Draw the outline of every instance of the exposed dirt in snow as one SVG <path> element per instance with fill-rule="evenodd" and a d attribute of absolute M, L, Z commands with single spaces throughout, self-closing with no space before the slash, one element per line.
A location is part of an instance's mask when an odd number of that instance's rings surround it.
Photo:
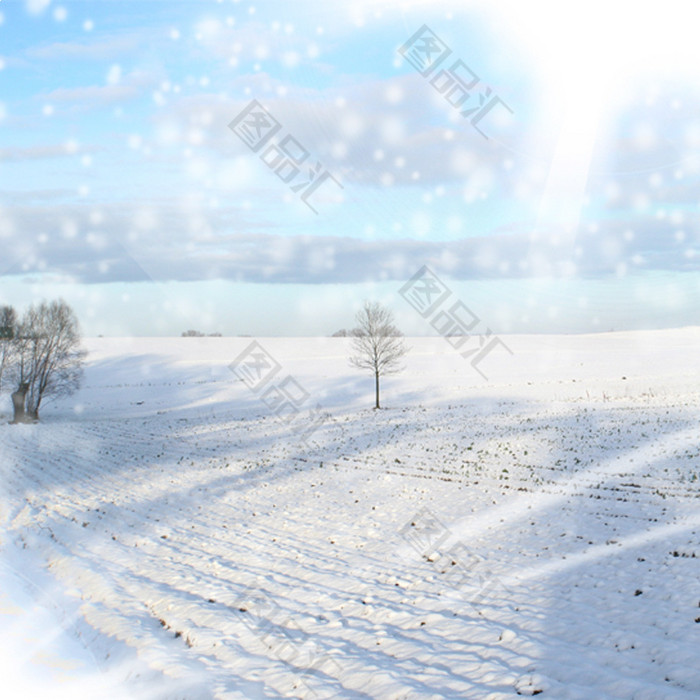
<path fill-rule="evenodd" d="M 41 425 L 0 427 L 4 569 L 4 652 L 11 655 L 13 634 L 26 662 L 22 669 L 47 667 L 25 625 L 56 626 L 55 656 L 70 665 L 59 680 L 84 689 L 98 676 L 109 697 L 200 698 L 310 697 L 440 698 L 692 698 L 700 696 L 700 382 L 691 359 L 697 357 L 697 329 L 661 333 L 508 340 L 517 355 L 493 361 L 488 386 L 441 340 L 416 340 L 406 373 L 385 381 L 385 411 L 370 411 L 372 382 L 345 366 L 344 342 L 271 339 L 264 344 L 331 414 L 305 447 L 225 367 L 246 344 L 242 339 L 93 341 L 87 385 L 78 397 L 48 409 Z M 50 605 L 38 592 L 52 590 Z"/>

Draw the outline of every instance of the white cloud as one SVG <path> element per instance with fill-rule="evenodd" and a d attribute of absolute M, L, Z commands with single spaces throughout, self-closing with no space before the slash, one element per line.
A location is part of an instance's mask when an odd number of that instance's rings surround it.
<path fill-rule="evenodd" d="M 65 157 L 90 153 L 98 151 L 98 147 L 80 147 L 74 142 L 70 141 L 64 144 L 55 145 L 24 147 L 12 147 L 0 148 L 0 162 L 13 162 Z"/>
<path fill-rule="evenodd" d="M 139 32 L 131 32 L 133 33 L 108 36 L 103 35 L 91 42 L 82 41 L 68 42 L 58 42 L 41 46 L 34 46 L 27 49 L 25 54 L 29 59 L 52 60 L 72 59 L 81 60 L 98 60 L 111 58 L 134 52 L 141 46 L 146 44 L 149 37 Z"/>
<path fill-rule="evenodd" d="M 52 0 L 25 0 L 25 5 L 29 13 L 34 15 L 38 15 L 42 13 L 50 4 Z"/>
<path fill-rule="evenodd" d="M 58 102 L 83 102 L 85 107 L 92 107 L 117 102 L 122 102 L 133 99 L 147 92 L 149 88 L 161 82 L 157 76 L 139 71 L 135 71 L 123 77 L 119 66 L 112 66 L 107 76 L 108 85 L 97 85 L 72 88 L 59 88 L 42 96 L 43 100 Z"/>

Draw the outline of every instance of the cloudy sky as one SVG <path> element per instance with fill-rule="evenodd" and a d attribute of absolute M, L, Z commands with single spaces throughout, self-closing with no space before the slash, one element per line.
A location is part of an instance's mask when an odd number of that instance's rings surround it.
<path fill-rule="evenodd" d="M 686 3 L 667 1 L 648 9 L 633 2 L 458 1 L 206 0 L 1 0 L 0 13 L 0 302 L 22 307 L 34 300 L 61 296 L 74 305 L 87 335 L 176 335 L 189 328 L 234 335 L 326 335 L 350 325 L 362 298 L 380 299 L 395 311 L 400 327 L 410 336 L 435 332 L 398 291 L 425 264 L 472 313 L 496 333 L 586 332 L 699 324 L 700 43 Z"/>

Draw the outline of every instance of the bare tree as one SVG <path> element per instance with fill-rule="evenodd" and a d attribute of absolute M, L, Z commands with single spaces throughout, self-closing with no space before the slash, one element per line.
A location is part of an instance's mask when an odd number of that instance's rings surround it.
<path fill-rule="evenodd" d="M 352 332 L 352 350 L 353 354 L 350 358 L 350 364 L 358 368 L 371 371 L 375 377 L 375 410 L 380 408 L 379 380 L 382 375 L 400 372 L 400 360 L 409 351 L 403 339 L 402 334 L 395 326 L 392 312 L 378 303 L 366 301 L 356 316 L 357 327 Z"/>
<path fill-rule="evenodd" d="M 82 376 L 82 366 L 86 354 L 80 347 L 80 333 L 77 319 L 71 307 L 63 300 L 48 303 L 43 302 L 37 306 L 32 305 L 23 316 L 16 333 L 13 343 L 15 349 L 14 372 L 17 389 L 12 395 L 15 423 L 30 420 L 38 420 L 40 407 L 43 399 L 48 396 L 54 397 L 71 394 L 79 387 Z"/>
<path fill-rule="evenodd" d="M 13 342 L 17 325 L 17 321 L 15 309 L 10 306 L 0 307 L 0 393 L 2 393 L 3 383 L 3 378 L 12 361 L 14 350 Z"/>

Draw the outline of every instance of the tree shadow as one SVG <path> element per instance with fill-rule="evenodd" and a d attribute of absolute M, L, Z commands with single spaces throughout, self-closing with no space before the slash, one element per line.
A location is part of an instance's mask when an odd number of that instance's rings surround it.
<path fill-rule="evenodd" d="M 507 587 L 510 610 L 505 610 L 501 591 L 474 601 L 449 582 L 447 573 L 408 547 L 401 532 L 412 513 L 402 501 L 393 513 L 380 515 L 385 536 L 361 554 L 379 603 L 372 615 L 405 615 L 408 621 L 435 614 L 435 627 L 416 631 L 389 621 L 372 623 L 406 650 L 403 660 L 379 647 L 360 646 L 355 638 L 309 627 L 313 642 L 352 669 L 358 664 L 399 679 L 415 693 L 448 692 L 454 681 L 494 693 L 494 685 L 476 683 L 459 665 L 465 654 L 480 664 L 491 647 L 476 637 L 470 650 L 442 657 L 453 642 L 450 620 L 487 625 L 535 640 L 553 660 L 545 663 L 532 651 L 530 662 L 558 686 L 556 662 L 572 661 L 578 653 L 592 672 L 602 667 L 607 675 L 619 672 L 606 660 L 596 665 L 591 638 L 575 644 L 566 605 L 605 628 L 606 605 L 615 604 L 631 616 L 637 610 L 611 593 L 592 607 L 590 597 L 576 598 L 575 581 L 585 582 L 587 569 L 601 560 L 628 565 L 645 555 L 647 543 L 633 538 L 684 512 L 677 484 L 665 484 L 667 499 L 649 497 L 666 468 L 679 476 L 691 460 L 681 466 L 653 451 L 668 436 L 687 434 L 698 423 L 694 408 L 677 408 L 654 422 L 628 406 L 601 403 L 548 409 L 546 402 L 516 397 L 471 396 L 468 401 L 436 400 L 423 405 L 425 393 L 387 383 L 388 409 L 372 410 L 362 377 L 342 376 L 323 380 L 330 416 L 302 446 L 293 427 L 277 417 L 232 374 L 205 378 L 201 370 L 174 366 L 155 356 L 143 356 L 151 377 L 135 384 L 95 385 L 78 398 L 85 410 L 70 419 L 51 413 L 42 426 L 0 426 L 6 499 L 13 505 L 10 530 L 17 538 L 25 528 L 36 535 L 35 544 L 49 560 L 56 547 L 77 561 L 80 545 L 93 554 L 82 563 L 89 570 L 98 555 L 136 585 L 163 587 L 163 597 L 184 606 L 209 607 L 208 596 L 231 598 L 254 578 L 276 583 L 266 591 L 285 609 L 305 620 L 299 601 L 322 596 L 328 615 L 359 604 L 351 586 L 360 587 L 357 553 L 282 530 L 274 516 L 254 526 L 252 516 L 235 505 L 265 489 L 287 486 L 300 471 L 327 481 L 332 469 L 355 473 L 362 484 L 387 474 L 408 483 L 427 485 L 443 498 L 429 507 L 450 531 L 448 545 L 459 541 Z M 256 538 L 277 539 L 278 562 L 256 557 Z M 418 679 L 419 644 L 433 657 L 431 682 Z M 350 631 L 374 632 L 359 611 L 340 615 Z M 128 360 L 108 360 L 98 369 L 119 376 L 133 371 Z M 319 683 L 348 694 L 365 692 L 320 674 Z M 388 570 L 412 586 L 413 596 L 378 577 Z M 98 413 L 100 392 L 123 393 L 105 414 Z M 472 494 L 487 492 L 497 503 L 479 502 L 474 514 Z M 494 531 L 498 541 L 511 540 L 504 555 L 493 549 Z M 511 673 L 521 673 L 511 653 L 502 660 Z M 542 549 L 533 552 L 531 528 L 536 528 Z M 590 534 L 588 522 L 611 522 Z M 539 605 L 532 606 L 532 589 L 540 590 Z M 657 564 L 667 563 L 656 541 Z M 124 553 L 139 550 L 139 560 L 130 561 Z M 519 624 L 511 608 L 519 608 L 525 619 Z M 256 693 L 272 692 L 272 686 L 256 685 Z M 556 650 L 557 639 L 566 639 L 567 649 Z M 197 513 L 203 504 L 209 512 L 205 519 Z M 525 548 L 519 557 L 511 551 L 520 544 Z M 190 524 L 205 528 L 192 536 Z M 229 671 L 216 671 L 219 684 Z M 299 493 L 301 498 L 314 496 L 310 489 Z M 622 541 L 625 556 L 614 554 Z M 240 624 L 233 636 L 247 634 Z M 210 561 L 220 568 L 204 571 Z M 437 490 L 437 483 L 456 490 Z"/>

